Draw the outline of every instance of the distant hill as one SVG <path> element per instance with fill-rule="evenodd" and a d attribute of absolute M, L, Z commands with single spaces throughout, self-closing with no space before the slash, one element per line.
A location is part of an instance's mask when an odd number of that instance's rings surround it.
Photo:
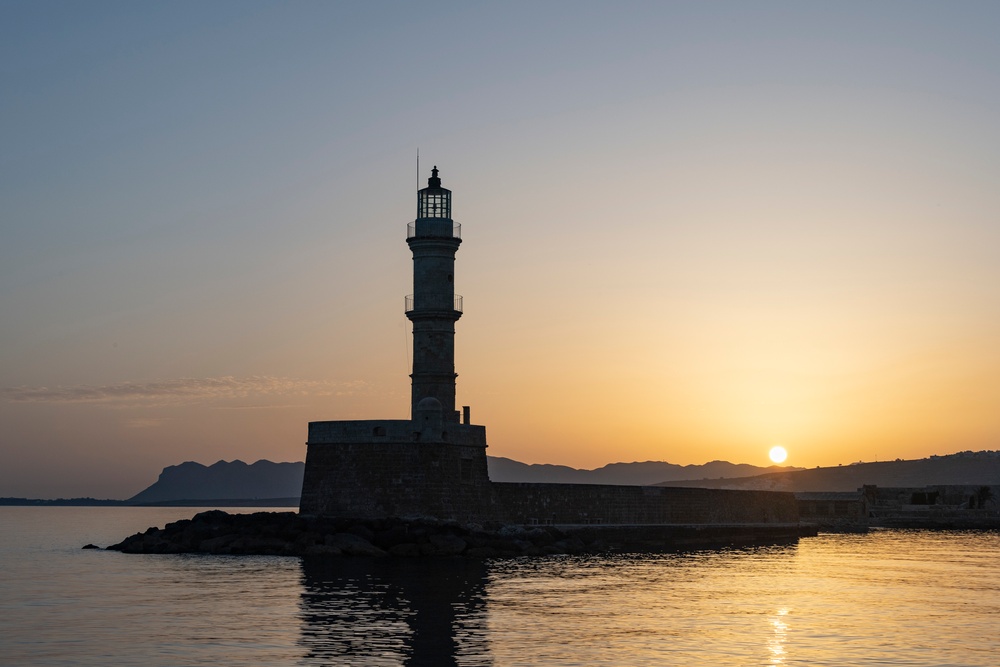
<path fill-rule="evenodd" d="M 965 452 L 959 454 L 932 457 L 928 459 L 856 464 L 826 468 L 806 469 L 779 466 L 763 467 L 719 461 L 684 466 L 658 461 L 614 463 L 592 470 L 545 464 L 527 464 L 501 457 L 487 457 L 490 479 L 499 482 L 529 482 L 630 485 L 660 485 L 717 488 L 804 491 L 853 491 L 867 483 L 885 487 L 920 487 L 933 484 L 1000 485 L 1000 452 Z M 130 504 L 173 504 L 200 500 L 213 502 L 285 499 L 285 506 L 301 494 L 304 462 L 278 463 L 262 460 L 250 465 L 237 460 L 230 462 L 221 461 L 209 466 L 191 461 L 164 468 L 156 483 L 126 501 Z"/>
<path fill-rule="evenodd" d="M 730 478 L 757 475 L 768 472 L 779 472 L 803 470 L 799 468 L 773 466 L 762 467 L 745 464 L 734 464 L 723 461 L 713 461 L 705 464 L 683 466 L 660 461 L 653 461 L 609 464 L 596 469 L 577 469 L 566 466 L 546 464 L 527 464 L 501 457 L 488 457 L 488 469 L 491 481 L 500 482 L 533 482 L 556 483 L 631 485 L 654 485 L 665 481 L 691 479 L 697 477 Z"/>
<path fill-rule="evenodd" d="M 89 497 L 66 498 L 52 499 L 32 499 L 21 497 L 0 497 L 0 506 L 125 506 L 129 504 L 128 502 L 123 500 L 103 499 L 97 499 Z"/>
<path fill-rule="evenodd" d="M 304 463 L 274 463 L 263 459 L 251 465 L 238 460 L 230 462 L 221 461 L 209 466 L 190 461 L 163 469 L 156 483 L 129 499 L 129 504 L 152 504 L 199 500 L 211 501 L 297 498 L 301 492 Z M 774 466 L 768 468 L 717 461 L 701 465 L 682 466 L 663 462 L 614 463 L 594 470 L 582 470 L 560 465 L 526 464 L 500 457 L 488 457 L 489 475 L 494 482 L 544 482 L 637 485 L 648 485 L 667 480 L 688 479 L 697 475 L 720 477 L 738 477 L 793 469 Z"/>
<path fill-rule="evenodd" d="M 262 460 L 249 465 L 238 459 L 231 462 L 220 461 L 210 466 L 190 461 L 178 465 L 165 467 L 154 484 L 129 499 L 129 503 L 139 504 L 189 500 L 210 500 L 295 498 L 300 497 L 304 470 L 304 462 L 278 463 Z"/>
<path fill-rule="evenodd" d="M 665 480 L 658 485 L 713 488 L 788 491 L 853 491 L 866 484 L 884 487 L 921 487 L 931 485 L 1000 485 L 1000 451 L 967 452 L 943 456 L 934 456 L 925 459 L 851 464 L 840 466 L 771 473 L 734 479 L 709 479 Z"/>

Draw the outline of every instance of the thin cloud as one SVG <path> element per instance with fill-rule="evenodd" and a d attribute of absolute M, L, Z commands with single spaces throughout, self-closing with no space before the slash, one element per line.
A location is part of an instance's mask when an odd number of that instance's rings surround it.
<path fill-rule="evenodd" d="M 244 399 L 268 396 L 316 396 L 349 395 L 364 393 L 366 386 L 363 381 L 331 382 L 267 376 L 255 376 L 241 377 L 226 376 L 214 378 L 184 378 L 142 383 L 125 383 L 97 386 L 87 385 L 44 387 L 17 387 L 0 390 L 0 395 L 13 402 L 56 403 L 102 403 L 109 404 L 132 403 L 144 404 L 167 403 L 180 403 L 220 399 Z"/>
<path fill-rule="evenodd" d="M 212 409 L 217 410 L 248 410 L 277 409 L 287 409 L 309 407 L 310 403 L 277 403 L 273 404 L 258 404 L 236 405 L 223 405 L 213 406 Z"/>
<path fill-rule="evenodd" d="M 137 418 L 127 420 L 122 424 L 127 428 L 137 429 L 154 428 L 158 427 L 170 420 L 163 418 Z"/>

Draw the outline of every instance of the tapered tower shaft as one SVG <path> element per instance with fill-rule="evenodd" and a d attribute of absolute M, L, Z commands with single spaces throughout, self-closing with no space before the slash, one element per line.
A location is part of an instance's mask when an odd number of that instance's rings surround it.
<path fill-rule="evenodd" d="M 454 272 L 455 256 L 461 241 L 460 226 L 451 219 L 451 192 L 442 187 L 436 166 L 426 188 L 418 192 L 417 219 L 408 226 L 407 242 L 413 254 L 413 293 L 406 298 L 406 314 L 413 324 L 413 352 L 411 417 L 415 418 L 418 403 L 427 397 L 440 401 L 445 421 L 459 422 L 456 410 L 456 377 L 454 358 L 455 322 L 462 316 L 462 297 L 454 293 Z"/>

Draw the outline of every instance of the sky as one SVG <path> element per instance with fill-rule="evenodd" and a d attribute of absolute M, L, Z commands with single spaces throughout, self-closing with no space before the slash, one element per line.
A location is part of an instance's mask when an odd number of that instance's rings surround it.
<path fill-rule="evenodd" d="M 591 469 L 611 462 L 657 460 L 693 465 L 719 459 L 766 466 L 770 447 L 785 446 L 789 465 L 810 467 L 1000 448 L 1000 39 L 1000 4 L 992 2 L 434 2 L 74 2 L 0 0 L 0 496 L 126 498 L 154 482 L 161 468 L 188 460 L 303 461 L 308 421 L 409 417 L 410 330 L 402 305 L 413 284 L 405 227 L 415 216 L 415 192 L 437 164 L 463 233 L 454 279 L 466 312 L 457 325 L 458 405 L 471 405 L 473 423 L 486 424 L 490 455 Z"/>

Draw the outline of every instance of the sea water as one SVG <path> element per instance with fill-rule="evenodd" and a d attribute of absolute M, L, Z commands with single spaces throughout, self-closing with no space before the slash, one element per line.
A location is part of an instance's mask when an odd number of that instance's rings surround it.
<path fill-rule="evenodd" d="M 104 546 L 152 526 L 191 516 L 197 508 L 51 507 L 0 507 L 0 665 L 141 665 L 145 667 L 196 665 L 772 665 L 1000 666 L 1000 534 L 993 532 L 876 531 L 866 534 L 826 534 L 790 545 L 663 554 L 476 560 L 259 557 L 125 554 L 79 548 L 89 542 Z"/>

